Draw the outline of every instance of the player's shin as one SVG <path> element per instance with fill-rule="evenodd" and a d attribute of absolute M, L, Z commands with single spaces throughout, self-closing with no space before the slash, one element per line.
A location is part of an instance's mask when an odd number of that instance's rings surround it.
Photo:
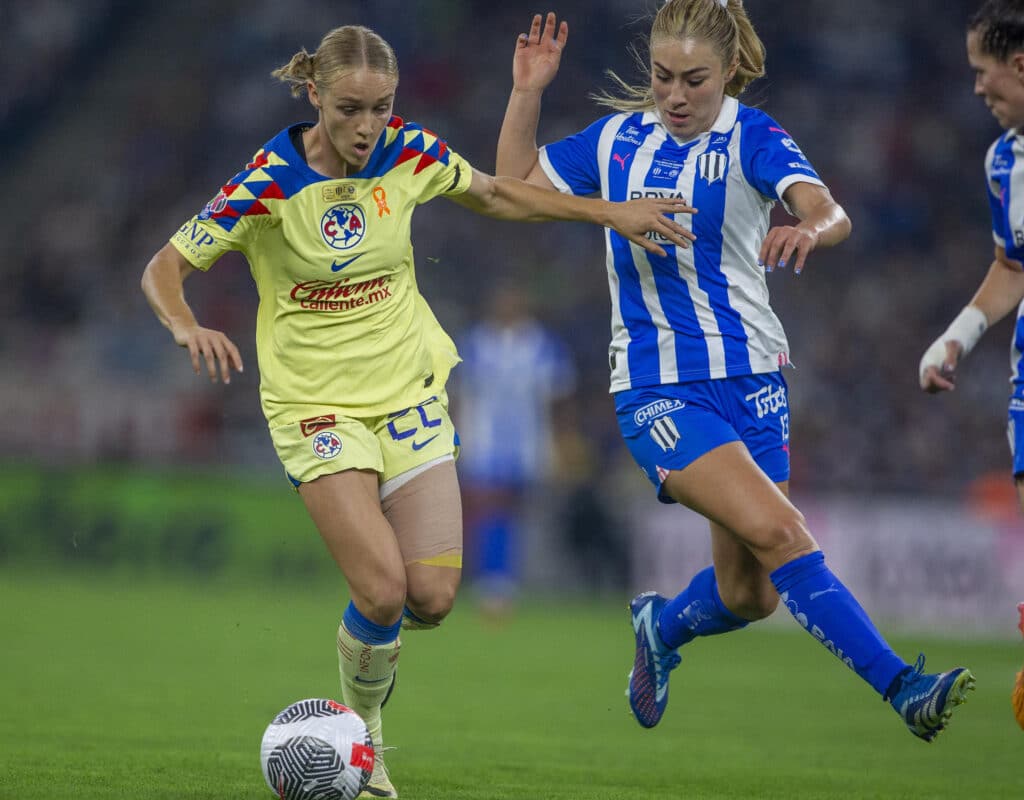
<path fill-rule="evenodd" d="M 818 551 L 797 558 L 776 569 L 770 576 L 788 610 L 805 629 L 884 697 L 896 676 L 909 667 L 889 646 L 853 595 L 827 567 L 822 553 Z"/>
<path fill-rule="evenodd" d="M 344 703 L 358 713 L 364 720 L 377 748 L 382 746 L 381 706 L 385 699 L 394 677 L 401 646 L 398 636 L 400 621 L 391 626 L 383 627 L 369 622 L 350 604 L 338 630 L 337 643 L 342 692 Z"/>

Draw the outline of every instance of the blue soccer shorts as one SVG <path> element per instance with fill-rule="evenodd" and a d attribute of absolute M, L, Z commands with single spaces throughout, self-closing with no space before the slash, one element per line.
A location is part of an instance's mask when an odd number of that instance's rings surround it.
<path fill-rule="evenodd" d="M 673 384 L 622 391 L 615 394 L 616 411 L 621 432 L 633 457 L 657 490 L 659 500 L 665 503 L 675 502 L 661 491 L 669 470 L 681 470 L 715 448 L 733 441 L 742 441 L 757 464 L 774 483 L 790 479 L 788 384 L 779 372 L 770 373 Z"/>
<path fill-rule="evenodd" d="M 1012 460 L 1013 477 L 1017 479 L 1024 478 L 1024 387 L 1015 387 L 1014 395 L 1009 401 L 1007 434 Z"/>

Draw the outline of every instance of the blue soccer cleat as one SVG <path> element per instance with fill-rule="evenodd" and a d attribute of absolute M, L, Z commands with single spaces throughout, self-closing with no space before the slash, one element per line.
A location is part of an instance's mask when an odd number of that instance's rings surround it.
<path fill-rule="evenodd" d="M 667 707 L 669 673 L 682 661 L 676 649 L 666 648 L 657 631 L 657 621 L 667 599 L 654 592 L 645 592 L 631 600 L 630 607 L 636 645 L 633 669 L 630 673 L 627 694 L 632 712 L 641 726 L 651 728 L 658 724 Z"/>
<path fill-rule="evenodd" d="M 908 728 L 913 734 L 930 743 L 947 725 L 955 708 L 966 701 L 968 692 L 975 688 L 975 678 L 968 669 L 960 668 L 937 674 L 923 674 L 925 657 L 920 654 L 913 668 L 908 668 L 898 679 L 898 687 L 888 699 L 893 707 L 904 720 Z"/>

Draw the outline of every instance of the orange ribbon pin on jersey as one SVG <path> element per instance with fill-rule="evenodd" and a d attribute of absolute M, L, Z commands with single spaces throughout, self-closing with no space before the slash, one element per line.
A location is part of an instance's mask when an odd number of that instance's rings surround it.
<path fill-rule="evenodd" d="M 378 217 L 381 218 L 385 215 L 390 215 L 390 210 L 387 203 L 386 193 L 382 186 L 378 186 L 373 189 L 372 195 L 377 205 L 378 211 Z"/>

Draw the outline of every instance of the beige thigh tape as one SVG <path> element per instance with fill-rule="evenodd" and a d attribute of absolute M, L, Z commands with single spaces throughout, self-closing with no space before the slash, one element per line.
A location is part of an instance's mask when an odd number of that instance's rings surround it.
<path fill-rule="evenodd" d="M 454 461 L 448 460 L 435 465 L 401 485 L 381 500 L 382 509 L 396 536 L 405 564 L 416 562 L 439 566 L 461 567 L 462 547 L 462 521 L 461 500 Z"/>

